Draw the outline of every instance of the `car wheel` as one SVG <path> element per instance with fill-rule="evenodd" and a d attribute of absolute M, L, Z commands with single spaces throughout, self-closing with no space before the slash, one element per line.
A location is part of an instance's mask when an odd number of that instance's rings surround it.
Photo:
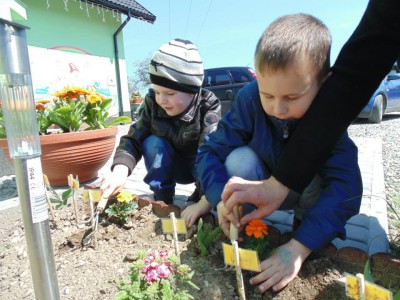
<path fill-rule="evenodd" d="M 368 119 L 369 122 L 372 123 L 379 123 L 382 121 L 383 111 L 383 96 L 381 95 L 377 95 L 375 98 L 373 106 L 371 115 Z"/>

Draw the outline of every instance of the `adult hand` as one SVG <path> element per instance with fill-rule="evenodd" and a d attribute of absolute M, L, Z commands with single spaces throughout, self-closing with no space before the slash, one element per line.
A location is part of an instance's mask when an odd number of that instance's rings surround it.
<path fill-rule="evenodd" d="M 272 287 L 273 291 L 278 291 L 284 287 L 296 277 L 304 261 L 312 251 L 310 249 L 294 239 L 291 239 L 288 243 L 281 246 L 267 259 L 261 263 L 261 272 L 256 276 L 250 279 L 250 284 L 255 285 L 261 283 L 258 288 L 262 293 Z"/>
<path fill-rule="evenodd" d="M 128 175 L 128 167 L 127 167 L 123 165 L 116 165 L 113 170 L 113 172 L 106 177 L 102 179 L 102 182 L 100 188 L 101 193 L 103 198 L 109 199 L 112 196 L 116 194 L 120 191 L 121 191 L 124 185 Z"/>
<path fill-rule="evenodd" d="M 268 216 L 278 208 L 283 202 L 289 193 L 289 189 L 278 181 L 273 177 L 263 181 L 250 181 L 237 177 L 233 176 L 225 186 L 221 198 L 222 202 L 225 204 L 226 214 L 228 218 L 236 227 L 240 227 L 240 225 L 244 225 L 254 219 L 261 219 Z M 254 204 L 257 208 L 257 209 L 243 217 L 240 221 L 231 213 L 234 206 L 239 205 L 245 203 Z"/>

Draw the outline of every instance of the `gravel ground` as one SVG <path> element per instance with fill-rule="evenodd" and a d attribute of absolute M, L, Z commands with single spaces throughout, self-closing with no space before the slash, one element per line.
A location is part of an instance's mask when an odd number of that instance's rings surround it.
<path fill-rule="evenodd" d="M 386 199 L 396 211 L 397 215 L 388 206 L 388 216 L 390 240 L 396 240 L 397 249 L 400 245 L 400 218 L 397 216 L 400 215 L 400 133 L 400 113 L 392 113 L 383 117 L 383 121 L 379 124 L 370 124 L 363 120 L 358 120 L 349 127 L 349 135 L 352 137 L 365 137 L 378 138 L 382 139 L 382 153 L 385 182 Z"/>

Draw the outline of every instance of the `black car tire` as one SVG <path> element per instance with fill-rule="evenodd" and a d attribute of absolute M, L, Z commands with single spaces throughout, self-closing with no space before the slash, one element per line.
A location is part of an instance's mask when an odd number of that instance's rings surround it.
<path fill-rule="evenodd" d="M 378 124 L 379 123 L 382 121 L 383 111 L 383 96 L 381 95 L 377 95 L 375 98 L 373 106 L 371 115 L 368 119 L 369 122 Z"/>

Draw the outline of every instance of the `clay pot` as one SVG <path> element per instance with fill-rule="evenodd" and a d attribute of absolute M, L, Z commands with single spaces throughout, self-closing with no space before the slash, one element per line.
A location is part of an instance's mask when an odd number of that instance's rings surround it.
<path fill-rule="evenodd" d="M 41 159 L 43 172 L 49 179 L 51 186 L 56 187 L 68 185 L 67 175 L 71 174 L 75 177 L 78 176 L 80 183 L 88 181 L 97 177 L 99 169 L 104 166 L 110 157 L 115 147 L 115 139 L 117 132 L 117 127 L 110 127 L 110 128 L 95 130 L 57 134 L 53 134 L 40 136 L 41 151 L 42 151 Z M 0 146 L 11 163 L 13 163 L 9 156 L 7 139 L 0 139 Z"/>
<path fill-rule="evenodd" d="M 143 102 L 143 99 L 139 96 L 134 96 L 136 97 L 132 97 L 130 100 L 130 103 L 133 104 L 139 104 Z"/>

